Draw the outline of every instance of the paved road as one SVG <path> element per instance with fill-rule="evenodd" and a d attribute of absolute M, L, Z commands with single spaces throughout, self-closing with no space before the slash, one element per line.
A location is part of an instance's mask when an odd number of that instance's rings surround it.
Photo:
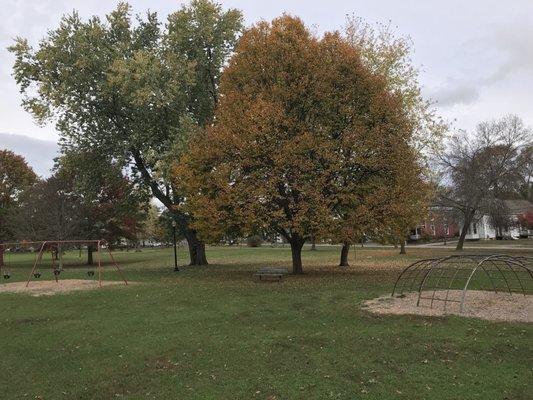
<path fill-rule="evenodd" d="M 493 245 L 490 244 L 482 245 L 469 246 L 467 241 L 463 247 L 466 250 L 478 250 L 476 249 L 485 250 L 529 250 L 533 251 L 533 240 L 529 240 L 531 245 L 523 243 L 519 244 L 514 244 L 511 240 L 509 244 Z M 433 243 L 415 244 L 408 244 L 406 249 L 413 248 L 445 248 L 454 249 L 458 241 L 448 241 L 446 245 L 442 242 Z M 365 243 L 364 247 L 371 248 L 394 248 L 394 245 L 383 245 L 376 243 Z M 355 245 L 356 248 L 361 245 Z"/>
<path fill-rule="evenodd" d="M 475 245 L 468 245 L 467 241 L 463 247 L 465 249 L 488 249 L 495 250 L 499 249 L 506 250 L 504 249 L 510 250 L 514 249 L 533 250 L 533 240 L 529 240 L 527 244 L 525 241 L 515 244 L 514 241 L 509 241 L 508 244 L 502 244 L 494 245 L 489 243 L 485 244 Z M 442 242 L 436 243 L 431 243 L 407 246 L 409 247 L 455 247 L 458 241 L 449 241 L 446 246 Z"/>

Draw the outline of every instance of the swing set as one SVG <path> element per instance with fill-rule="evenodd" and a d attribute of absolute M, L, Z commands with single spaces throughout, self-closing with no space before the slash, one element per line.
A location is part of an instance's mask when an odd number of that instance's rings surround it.
<path fill-rule="evenodd" d="M 28 287 L 32 278 L 36 279 L 41 278 L 42 274 L 40 271 L 43 260 L 43 256 L 48 250 L 51 254 L 51 270 L 57 284 L 59 281 L 59 277 L 63 269 L 63 251 L 72 246 L 81 248 L 83 245 L 95 247 L 96 259 L 96 269 L 99 287 L 102 287 L 102 278 L 104 266 L 102 260 L 102 254 L 106 251 L 109 256 L 111 263 L 120 275 L 125 285 L 129 285 L 124 275 L 105 240 L 50 240 L 46 241 L 23 242 L 3 243 L 0 244 L 0 251 L 7 259 L 6 266 L 0 261 L 0 275 L 5 281 L 11 278 L 11 256 L 13 249 L 30 248 L 33 250 L 38 249 L 35 258 L 32 269 L 29 275 L 25 286 Z M 95 270 L 92 269 L 86 272 L 89 277 L 95 277 Z"/>

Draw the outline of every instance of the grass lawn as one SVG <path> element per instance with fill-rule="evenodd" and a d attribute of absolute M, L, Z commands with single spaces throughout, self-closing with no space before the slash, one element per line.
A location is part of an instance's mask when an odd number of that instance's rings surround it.
<path fill-rule="evenodd" d="M 409 249 L 408 256 L 399 256 L 394 249 L 358 249 L 350 258 L 352 266 L 347 272 L 336 267 L 339 247 L 321 247 L 318 251 L 303 250 L 305 276 L 289 276 L 282 284 L 253 282 L 251 274 L 261 266 L 289 265 L 289 248 L 209 248 L 209 267 L 186 267 L 179 273 L 172 273 L 172 250 L 146 250 L 140 253 L 116 253 L 129 279 L 139 284 L 44 297 L 0 293 L 0 320 L 0 399 L 396 399 L 533 399 L 533 328 L 531 324 L 499 323 L 456 317 L 380 316 L 371 314 L 359 308 L 362 301 L 389 292 L 401 267 L 419 258 L 450 254 L 453 246 Z M 31 255 L 14 255 L 10 261 L 12 278 L 8 282 L 25 279 L 31 267 Z M 65 270 L 60 278 L 87 278 L 85 266 Z M 533 255 L 533 249 L 512 249 L 513 254 Z M 117 274 L 105 272 L 105 279 L 118 279 Z M 52 279 L 50 272 L 43 269 L 43 279 Z M 70 253 L 67 260 L 77 261 L 78 254 Z"/>

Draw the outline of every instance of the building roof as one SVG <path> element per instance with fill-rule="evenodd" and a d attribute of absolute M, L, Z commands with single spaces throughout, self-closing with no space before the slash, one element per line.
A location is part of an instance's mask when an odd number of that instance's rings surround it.
<path fill-rule="evenodd" d="M 533 212 L 533 203 L 530 202 L 526 200 L 506 200 L 504 201 L 506 206 L 509 210 L 510 214 L 515 215 L 522 214 L 528 212 Z"/>

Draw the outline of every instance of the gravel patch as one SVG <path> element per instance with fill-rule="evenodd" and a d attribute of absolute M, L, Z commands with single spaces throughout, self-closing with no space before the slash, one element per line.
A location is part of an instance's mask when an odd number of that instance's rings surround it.
<path fill-rule="evenodd" d="M 89 290 L 97 289 L 99 286 L 97 280 L 65 279 L 57 281 L 53 280 L 35 280 L 30 282 L 28 287 L 26 287 L 26 281 L 0 284 L 0 293 L 20 293 L 29 294 L 33 296 L 47 296 L 62 293 L 66 293 L 74 291 Z M 124 281 L 102 281 L 102 286 L 125 285 Z"/>
<path fill-rule="evenodd" d="M 406 294 L 398 297 L 384 296 L 364 302 L 364 308 L 371 312 L 381 314 L 409 314 L 431 316 L 455 315 L 478 318 L 493 321 L 508 321 L 533 322 L 533 295 L 525 296 L 521 294 L 497 293 L 489 291 L 470 290 L 466 293 L 464 312 L 460 312 L 460 303 L 447 303 L 444 310 L 444 301 L 434 301 L 432 308 L 430 300 L 422 300 L 417 308 L 418 292 Z M 449 292 L 449 298 L 453 300 L 461 300 L 462 290 L 454 290 Z M 435 297 L 446 298 L 446 290 L 441 293 L 437 292 Z M 422 297 L 430 297 L 434 292 L 423 292 Z"/>

